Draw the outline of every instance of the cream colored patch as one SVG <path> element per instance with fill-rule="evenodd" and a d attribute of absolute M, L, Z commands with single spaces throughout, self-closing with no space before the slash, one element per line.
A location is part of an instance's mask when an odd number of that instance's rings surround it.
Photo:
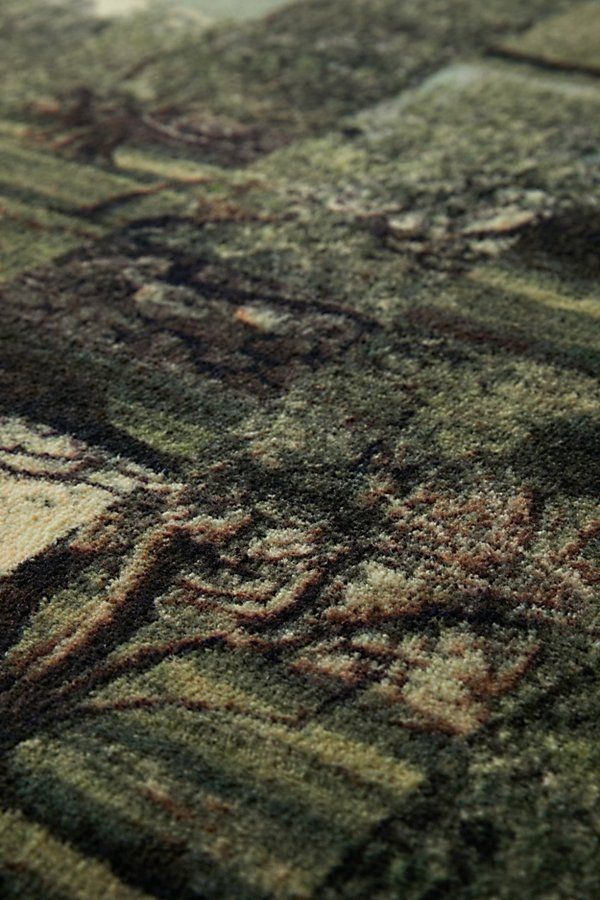
<path fill-rule="evenodd" d="M 276 333 L 282 331 L 285 324 L 289 317 L 267 306 L 261 305 L 256 305 L 252 306 L 242 306 L 236 309 L 234 315 L 234 319 L 249 328 L 262 332 L 271 332 Z"/>
<path fill-rule="evenodd" d="M 359 581 L 351 583 L 346 590 L 344 606 L 331 608 L 328 613 L 328 618 L 333 621 L 346 620 L 358 623 L 394 618 L 403 614 L 417 612 L 429 599 L 427 581 L 417 575 L 408 578 L 404 573 L 373 561 L 364 564 L 364 576 Z"/>
<path fill-rule="evenodd" d="M 473 637 L 466 633 L 458 631 L 449 631 L 440 638 L 435 649 L 424 652 L 412 638 L 404 642 L 404 649 L 407 657 L 414 667 L 411 671 L 402 693 L 405 701 L 421 718 L 441 729 L 457 734 L 469 734 L 479 726 L 485 717 L 486 709 L 477 697 L 477 693 L 486 693 L 483 689 L 489 677 L 489 668 L 482 649 Z"/>
<path fill-rule="evenodd" d="M 282 528 L 280 529 L 270 529 L 263 538 L 253 540 L 250 544 L 248 550 L 248 557 L 255 559 L 260 559 L 270 562 L 275 562 L 285 559 L 304 558 L 310 556 L 314 551 L 314 541 L 317 531 L 304 531 L 299 528 Z"/>
<path fill-rule="evenodd" d="M 143 485 L 150 489 L 160 489 L 162 478 L 133 463 L 117 459 L 68 435 L 58 433 L 48 426 L 15 417 L 0 417 L 0 575 L 5 575 L 25 560 L 36 555 L 73 530 L 94 520 L 116 499 Z"/>
<path fill-rule="evenodd" d="M 498 234 L 511 233 L 519 230 L 525 226 L 530 224 L 536 220 L 537 216 L 535 212 L 528 210 L 522 210 L 517 207 L 513 206 L 500 211 L 496 213 L 491 213 L 486 217 L 477 220 L 472 222 L 463 229 L 463 234 L 467 235 L 483 233 Z"/>
<path fill-rule="evenodd" d="M 0 450 L 0 461 L 15 472 L 32 475 L 55 474 L 69 475 L 78 471 L 79 464 L 76 459 L 45 457 L 39 457 L 25 453 L 18 452 L 14 453 Z"/>
<path fill-rule="evenodd" d="M 76 460 L 79 456 L 83 445 L 70 436 L 58 433 L 46 426 L 30 423 L 23 419 L 16 417 L 6 418 L 0 416 L 0 453 L 28 454 L 45 460 L 49 459 L 63 462 Z"/>
<path fill-rule="evenodd" d="M 0 475 L 0 575 L 6 575 L 25 560 L 36 555 L 76 528 L 93 520 L 114 500 L 112 494 L 100 488 L 87 485 L 69 485 L 7 475 Z"/>
<path fill-rule="evenodd" d="M 490 642 L 472 633 L 467 627 L 446 628 L 436 640 L 424 635 L 414 635 L 406 638 L 398 645 L 397 660 L 390 666 L 384 679 L 373 686 L 372 691 L 392 704 L 405 703 L 415 717 L 410 720 L 413 725 L 458 736 L 469 735 L 482 726 L 489 717 L 492 699 L 506 693 L 523 677 L 539 648 L 526 638 L 522 640 L 509 639 L 502 646 L 497 642 Z"/>
<path fill-rule="evenodd" d="M 276 469 L 281 467 L 284 454 L 302 452 L 308 443 L 308 437 L 307 430 L 301 422 L 295 421 L 292 417 L 294 410 L 290 414 L 282 413 L 269 423 L 262 422 L 258 416 L 250 417 L 244 424 L 249 427 L 243 429 L 241 433 L 244 439 L 248 440 L 251 455 L 267 468 Z"/>
<path fill-rule="evenodd" d="M 143 475 L 143 469 L 132 464 L 128 464 L 128 474 L 115 471 L 110 471 L 93 473 L 88 476 L 88 480 L 101 487 L 111 488 L 116 491 L 125 494 L 133 490 L 139 483 L 135 475 Z"/>
<path fill-rule="evenodd" d="M 142 468 L 132 463 L 119 464 L 118 468 L 105 468 L 107 460 L 103 455 L 68 435 L 60 434 L 45 426 L 28 422 L 19 418 L 0 418 L 0 464 L 14 475 L 47 476 L 71 482 L 83 481 L 125 493 L 134 489 L 140 478 L 147 476 Z"/>

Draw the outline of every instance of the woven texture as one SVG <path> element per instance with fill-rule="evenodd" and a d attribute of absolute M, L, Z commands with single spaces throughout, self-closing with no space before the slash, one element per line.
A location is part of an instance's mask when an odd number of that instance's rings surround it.
<path fill-rule="evenodd" d="M 286 900 L 591 899 L 600 895 L 599 391 L 600 333 L 600 5 L 554 0 L 304 0 L 288 5 L 265 2 L 98 4 L 2 0 L 0 18 L 0 896 L 30 900 Z"/>

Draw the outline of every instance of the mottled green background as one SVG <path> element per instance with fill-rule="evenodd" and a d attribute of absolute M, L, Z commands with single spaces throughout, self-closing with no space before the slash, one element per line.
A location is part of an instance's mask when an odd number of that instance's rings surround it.
<path fill-rule="evenodd" d="M 84 4 L 4 0 L 0 29 L 0 470 L 0 895 L 21 898 L 301 898 L 590 900 L 600 893 L 598 548 L 600 139 L 599 5 L 548 0 L 300 0 L 268 15 L 208 26 L 171 4 L 106 21 Z M 78 155 L 81 142 L 113 127 L 125 108 L 134 122 L 111 158 Z M 100 123 L 68 123 L 74 90 L 93 89 Z M 164 128 L 143 130 L 144 116 Z"/>

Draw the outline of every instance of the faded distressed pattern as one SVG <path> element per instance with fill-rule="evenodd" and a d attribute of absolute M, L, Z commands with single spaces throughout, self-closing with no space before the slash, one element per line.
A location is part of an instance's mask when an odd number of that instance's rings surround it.
<path fill-rule="evenodd" d="M 600 896 L 599 364 L 600 360 L 600 5 L 553 0 L 339 0 L 97 3 L 2 0 L 0 18 L 0 896 L 30 900 L 310 900 L 431 900 L 435 898 L 585 900 Z"/>

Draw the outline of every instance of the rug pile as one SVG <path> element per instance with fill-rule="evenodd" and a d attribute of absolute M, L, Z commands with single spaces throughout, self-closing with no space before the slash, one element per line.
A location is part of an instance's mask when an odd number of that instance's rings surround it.
<path fill-rule="evenodd" d="M 133 3 L 131 11 L 64 0 L 3 0 L 0 16 L 0 861 L 0 896 L 33 900 L 214 900 L 590 898 L 600 895 L 599 365 L 600 361 L 600 5 L 555 0 L 299 0 L 294 3 Z"/>

